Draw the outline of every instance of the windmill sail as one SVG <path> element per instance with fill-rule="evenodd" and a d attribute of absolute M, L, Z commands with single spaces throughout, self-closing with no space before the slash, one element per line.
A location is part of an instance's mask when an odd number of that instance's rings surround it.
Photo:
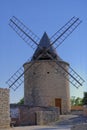
<path fill-rule="evenodd" d="M 51 43 L 49 47 L 46 49 L 49 50 L 50 46 L 55 45 L 55 49 L 60 46 L 65 39 L 75 30 L 82 21 L 78 18 L 74 17 L 72 17 L 61 29 L 60 27 L 60 31 L 59 29 L 50 39 Z M 63 66 L 60 65 L 58 61 L 55 61 L 59 67 L 60 69 L 60 73 L 63 74 L 66 79 L 70 81 L 72 85 L 74 85 L 77 89 L 80 85 L 81 87 L 84 82 L 84 79 L 77 73 L 76 72 L 76 71 L 69 66 L 69 72 L 65 70 Z M 66 76 L 69 75 L 69 78 Z"/>
<path fill-rule="evenodd" d="M 25 72 L 23 66 L 18 69 L 6 82 L 7 85 L 8 83 L 9 88 L 11 88 L 15 91 L 17 88 L 21 86 L 21 85 L 24 81 L 24 74 L 33 66 L 34 62 L 32 60 L 32 63 L 29 67 L 25 69 Z M 42 55 L 42 54 L 38 56 L 37 59 Z M 38 64 L 37 68 L 39 66 Z M 29 60 L 28 61 L 29 63 Z M 25 80 L 26 80 L 26 79 L 25 78 Z"/>
<path fill-rule="evenodd" d="M 58 66 L 59 69 L 56 68 L 57 73 L 59 73 L 67 79 L 71 84 L 77 88 L 78 88 L 83 85 L 84 81 L 85 82 L 83 78 L 73 69 L 69 66 L 69 71 L 66 70 L 60 63 L 61 62 L 55 61 L 54 61 Z M 53 66 L 50 62 L 49 64 L 52 66 Z"/>
<path fill-rule="evenodd" d="M 69 66 L 69 73 L 70 77 L 69 80 L 72 84 L 73 85 L 77 88 L 81 86 L 82 86 L 85 81 L 76 71 Z"/>
<path fill-rule="evenodd" d="M 49 57 L 51 57 L 52 61 L 53 59 L 59 67 L 60 69 L 60 73 L 72 83 L 77 89 L 79 85 L 82 86 L 82 84 L 84 81 L 70 66 L 69 70 L 70 68 L 70 72 L 66 71 L 63 66 L 62 67 L 60 63 L 58 62 L 60 61 L 54 60 L 54 58 L 50 55 L 49 51 L 52 46 L 55 45 L 55 49 L 56 48 L 60 45 L 61 45 L 64 40 L 74 31 L 81 22 L 79 19 L 80 18 L 72 17 L 74 18 L 70 18 L 72 19 L 67 22 L 69 23 L 67 23 L 58 31 L 52 36 L 50 40 L 51 40 L 50 45 L 48 46 L 46 46 L 45 50 L 43 50 L 41 54 L 37 56 L 36 60 L 37 60 L 43 55 L 46 53 Z M 39 43 L 40 39 L 30 30 L 20 21 L 15 17 L 13 16 L 12 20 L 11 18 L 10 20 L 10 24 L 9 24 L 16 33 L 27 43 L 34 49 L 37 47 L 39 48 L 39 50 L 45 49 L 43 47 L 39 45 L 40 41 Z M 12 87 L 14 86 L 16 88 L 12 88 L 15 90 L 22 84 L 23 80 L 21 79 L 25 72 L 30 68 L 31 68 L 34 63 L 34 61 L 23 73 L 23 67 L 21 72 L 20 73 L 21 68 L 15 73 L 9 81 L 8 84 L 9 84 L 11 88 Z M 68 76 L 69 74 L 70 78 L 67 78 Z M 14 77 L 16 76 L 17 78 L 15 79 Z M 18 75 L 18 76 L 15 75 L 19 74 Z"/>
<path fill-rule="evenodd" d="M 50 46 L 53 45 L 55 46 L 55 48 L 59 47 L 66 38 L 75 30 L 82 21 L 78 18 L 74 17 L 73 17 L 61 28 L 50 38 L 51 42 L 52 42 Z"/>
<path fill-rule="evenodd" d="M 23 83 L 24 79 L 24 71 L 23 66 L 19 68 L 8 80 L 7 82 L 6 80 L 6 84 L 10 85 L 9 86 L 10 89 L 11 87 L 14 91 Z"/>
<path fill-rule="evenodd" d="M 23 39 L 26 43 L 34 49 L 37 49 L 35 48 L 39 45 L 36 43 L 39 43 L 39 39 L 40 40 L 38 36 L 35 34 L 28 28 L 18 19 L 14 16 L 13 16 L 11 20 L 10 18 L 10 23 L 9 24 L 12 29 Z"/>

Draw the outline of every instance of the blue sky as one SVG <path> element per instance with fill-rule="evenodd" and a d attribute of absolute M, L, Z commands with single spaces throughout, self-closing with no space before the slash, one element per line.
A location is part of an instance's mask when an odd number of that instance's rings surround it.
<path fill-rule="evenodd" d="M 63 43 L 58 49 L 57 47 L 57 51 L 61 58 L 70 63 L 71 67 L 82 76 L 85 80 L 86 82 L 87 78 L 87 60 L 86 56 L 87 48 L 87 0 L 0 0 L 0 87 L 4 88 L 8 87 L 6 83 L 5 83 L 9 78 L 19 67 L 23 65 L 28 58 L 32 56 L 33 52 L 32 48 L 27 46 L 27 44 L 8 26 L 9 20 L 12 16 L 16 16 L 18 18 L 26 25 L 36 34 L 41 38 L 43 34 L 45 30 L 46 31 L 49 37 L 50 37 L 72 17 L 74 16 L 78 17 L 83 21 L 79 26 Z M 23 97 L 23 84 L 15 93 L 12 89 L 10 92 L 10 100 L 11 102 L 15 102 L 19 101 L 19 99 Z M 87 83 L 85 82 L 83 86 L 78 89 L 72 86 L 70 88 L 71 92 L 71 96 L 82 97 L 84 91 L 87 91 Z"/>

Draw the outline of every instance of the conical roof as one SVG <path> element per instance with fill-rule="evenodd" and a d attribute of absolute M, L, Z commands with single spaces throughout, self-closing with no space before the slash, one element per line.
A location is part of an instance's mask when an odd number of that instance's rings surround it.
<path fill-rule="evenodd" d="M 41 59 L 41 60 L 45 60 L 45 59 L 51 59 L 51 57 L 50 56 L 48 56 L 47 51 L 53 58 L 57 60 L 61 60 L 57 53 L 54 47 L 52 46 L 49 38 L 46 32 L 43 35 L 39 43 L 38 47 L 37 47 L 36 51 L 34 53 L 32 58 L 32 60 L 36 60 L 36 59 L 40 60 Z M 41 55 L 41 57 L 40 58 L 38 58 Z M 42 55 L 41 54 L 42 54 Z"/>

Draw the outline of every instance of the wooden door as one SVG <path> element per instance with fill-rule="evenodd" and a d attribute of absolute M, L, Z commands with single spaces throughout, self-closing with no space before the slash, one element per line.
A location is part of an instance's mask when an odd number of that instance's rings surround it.
<path fill-rule="evenodd" d="M 60 111 L 60 115 L 61 113 L 61 98 L 56 98 L 55 101 L 55 106 L 58 107 L 59 107 Z"/>

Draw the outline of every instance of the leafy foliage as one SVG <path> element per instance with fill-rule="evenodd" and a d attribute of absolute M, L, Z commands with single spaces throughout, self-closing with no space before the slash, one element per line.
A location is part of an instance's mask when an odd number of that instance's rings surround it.
<path fill-rule="evenodd" d="M 72 96 L 71 99 L 71 106 L 82 106 L 83 105 L 83 101 L 82 103 L 83 99 L 79 97 L 75 98 L 75 96 Z"/>
<path fill-rule="evenodd" d="M 23 105 L 24 103 L 24 97 L 21 99 L 20 100 L 17 104 Z"/>
<path fill-rule="evenodd" d="M 87 92 L 84 92 L 84 97 L 82 101 L 83 103 L 83 105 L 87 105 Z"/>

